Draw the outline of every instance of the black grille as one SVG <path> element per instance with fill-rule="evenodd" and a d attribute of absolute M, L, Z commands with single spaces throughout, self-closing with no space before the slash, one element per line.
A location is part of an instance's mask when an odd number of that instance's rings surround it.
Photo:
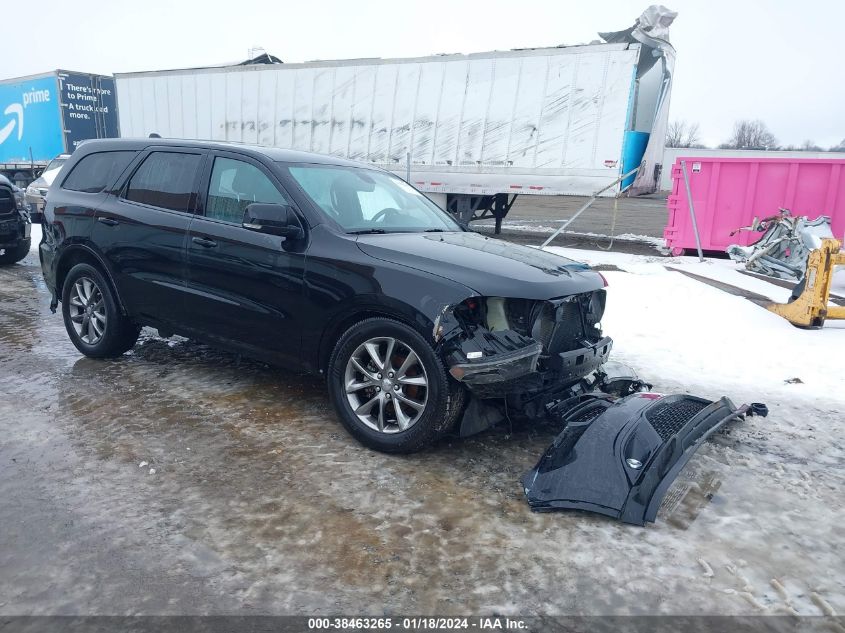
<path fill-rule="evenodd" d="M 607 409 L 609 405 L 608 401 L 600 400 L 598 401 L 586 402 L 576 406 L 568 413 L 563 415 L 563 419 L 567 424 L 572 423 L 581 423 L 591 421 L 597 417 Z"/>
<path fill-rule="evenodd" d="M 13 193 L 8 189 L 4 187 L 0 187 L 0 217 L 6 218 L 13 216 L 16 210 L 16 205 Z"/>
<path fill-rule="evenodd" d="M 646 412 L 646 418 L 664 442 L 668 441 L 675 434 L 696 415 L 707 406 L 709 402 L 684 398 L 683 400 L 661 401 Z"/>

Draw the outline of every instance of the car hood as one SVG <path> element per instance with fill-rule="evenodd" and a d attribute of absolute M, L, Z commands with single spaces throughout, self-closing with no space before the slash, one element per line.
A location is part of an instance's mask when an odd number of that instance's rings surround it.
<path fill-rule="evenodd" d="M 461 283 L 483 296 L 495 296 L 541 300 L 595 290 L 604 287 L 601 276 L 584 264 L 534 248 L 510 243 L 471 232 L 451 232 L 447 233 L 395 233 L 364 235 L 358 237 L 357 244 L 363 252 L 372 257 L 437 275 Z"/>

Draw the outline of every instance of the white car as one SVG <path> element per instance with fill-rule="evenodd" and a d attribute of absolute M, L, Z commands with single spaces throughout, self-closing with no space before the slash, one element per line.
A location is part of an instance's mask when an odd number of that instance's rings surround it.
<path fill-rule="evenodd" d="M 70 154 L 60 154 L 50 162 L 40 176 L 26 188 L 26 201 L 30 208 L 30 214 L 33 222 L 40 222 L 43 215 L 46 194 L 50 186 L 60 171 L 65 162 L 70 158 Z"/>

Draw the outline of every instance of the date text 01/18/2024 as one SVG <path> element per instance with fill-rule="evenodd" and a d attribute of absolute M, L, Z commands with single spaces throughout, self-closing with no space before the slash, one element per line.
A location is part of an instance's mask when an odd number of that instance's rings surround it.
<path fill-rule="evenodd" d="M 527 630 L 527 623 L 519 618 L 485 617 L 470 618 L 462 617 L 404 617 L 400 618 L 390 617 L 373 618 L 361 617 L 335 617 L 331 618 L 308 618 L 308 630 L 389 630 L 393 629 L 411 631 L 471 630 L 487 631 L 504 630 Z"/>

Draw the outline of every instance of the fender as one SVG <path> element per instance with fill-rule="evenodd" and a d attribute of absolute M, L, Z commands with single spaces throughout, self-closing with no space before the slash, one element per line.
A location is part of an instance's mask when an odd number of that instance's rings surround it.
<path fill-rule="evenodd" d="M 99 264 L 99 268 L 103 271 L 107 279 L 116 298 L 118 306 L 122 314 L 127 315 L 128 313 L 115 280 L 112 269 L 106 258 L 94 247 L 88 243 L 82 242 L 76 242 L 68 245 L 56 258 L 55 270 L 56 288 L 50 306 L 52 312 L 55 313 L 62 290 L 59 286 L 58 272 L 61 268 L 64 262 L 75 254 L 82 253 L 93 258 Z M 61 283 L 63 287 L 64 279 L 61 279 Z"/>
<path fill-rule="evenodd" d="M 336 341 L 348 327 L 358 320 L 370 317 L 379 316 L 396 320 L 413 328 L 428 340 L 432 339 L 433 321 L 432 316 L 424 314 L 418 307 L 387 296 L 372 294 L 368 295 L 356 295 L 333 312 L 327 320 L 329 326 L 324 329 L 319 340 L 317 359 L 307 358 L 303 360 L 311 363 L 316 362 L 319 370 L 323 371 Z"/>

